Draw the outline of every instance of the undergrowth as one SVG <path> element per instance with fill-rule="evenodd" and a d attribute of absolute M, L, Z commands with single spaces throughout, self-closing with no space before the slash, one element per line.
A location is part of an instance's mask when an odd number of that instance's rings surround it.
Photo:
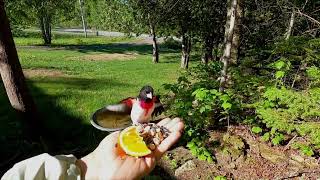
<path fill-rule="evenodd" d="M 239 65 L 231 68 L 230 74 L 231 78 L 227 89 L 223 92 L 219 92 L 219 79 L 221 68 L 221 64 L 217 62 L 212 62 L 206 65 L 202 64 L 190 69 L 179 77 L 177 82 L 173 84 L 165 84 L 164 87 L 169 91 L 166 102 L 169 106 L 168 115 L 178 116 L 184 119 L 186 126 L 186 132 L 184 136 L 184 142 L 191 152 L 200 159 L 210 162 L 214 159 L 212 153 L 208 149 L 207 141 L 208 135 L 208 131 L 218 129 L 225 129 L 230 123 L 237 124 L 248 124 L 252 126 L 252 132 L 261 135 L 261 140 L 265 141 L 269 141 L 274 145 L 286 145 L 287 141 L 286 137 L 291 137 L 290 148 L 300 149 L 303 154 L 310 156 L 319 155 L 320 143 L 320 90 L 319 86 L 320 80 L 320 39 L 309 39 L 302 37 L 294 37 L 286 41 L 280 41 L 271 48 L 250 56 L 243 57 Z"/>

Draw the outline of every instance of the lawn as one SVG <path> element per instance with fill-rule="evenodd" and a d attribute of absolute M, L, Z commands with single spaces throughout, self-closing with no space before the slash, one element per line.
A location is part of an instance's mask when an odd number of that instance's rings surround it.
<path fill-rule="evenodd" d="M 24 70 L 32 95 L 36 102 L 39 111 L 45 124 L 46 131 L 52 134 L 51 145 L 50 149 L 55 153 L 73 153 L 80 156 L 94 148 L 102 137 L 107 134 L 94 129 L 90 124 L 90 116 L 96 110 L 108 104 L 116 103 L 129 96 L 136 96 L 143 85 L 150 84 L 159 93 L 163 92 L 162 84 L 175 81 L 179 73 L 179 51 L 169 49 L 161 47 L 160 63 L 154 65 L 151 60 L 152 45 L 134 43 L 137 39 L 131 38 L 118 38 L 96 37 L 84 38 L 71 36 L 54 39 L 52 47 L 39 46 L 42 40 L 36 37 L 15 38 L 20 61 Z M 37 145 L 30 144 L 25 142 L 18 119 L 10 106 L 1 82 L 0 95 L 0 118 L 1 124 L 0 131 L 2 147 L 0 153 L 5 154 L 0 161 L 5 162 L 17 153 L 32 155 L 31 150 L 35 154 L 39 152 L 34 150 Z"/>

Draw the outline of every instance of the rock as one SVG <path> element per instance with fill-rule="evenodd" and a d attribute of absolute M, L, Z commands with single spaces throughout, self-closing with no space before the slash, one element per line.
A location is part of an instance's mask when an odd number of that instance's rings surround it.
<path fill-rule="evenodd" d="M 318 161 L 314 158 L 312 159 L 306 159 L 305 161 L 305 165 L 309 168 L 314 168 L 319 167 Z"/>
<path fill-rule="evenodd" d="M 304 158 L 302 156 L 298 155 L 291 155 L 290 157 L 291 159 L 300 163 L 303 163 L 304 162 Z"/>
<path fill-rule="evenodd" d="M 229 134 L 225 134 L 223 137 L 223 144 L 228 145 L 226 146 L 231 146 L 235 149 L 240 149 L 238 150 L 244 149 L 245 145 L 242 138 L 240 136 L 232 135 L 231 135 L 228 133 Z"/>
<path fill-rule="evenodd" d="M 292 165 L 294 165 L 298 167 L 315 168 L 319 166 L 318 162 L 315 158 L 311 157 L 305 157 L 305 158 L 299 155 L 292 155 L 290 156 L 291 160 L 289 160 L 289 163 Z"/>
<path fill-rule="evenodd" d="M 186 171 L 194 170 L 196 167 L 196 165 L 193 160 L 190 160 L 188 161 L 180 167 L 177 169 L 176 168 L 175 175 L 175 176 L 179 176 L 185 172 Z"/>
<path fill-rule="evenodd" d="M 264 158 L 272 162 L 273 163 L 277 163 L 284 162 L 288 159 L 287 158 L 285 154 L 278 151 L 272 149 L 266 145 L 264 144 L 259 144 L 259 147 L 260 155 Z"/>

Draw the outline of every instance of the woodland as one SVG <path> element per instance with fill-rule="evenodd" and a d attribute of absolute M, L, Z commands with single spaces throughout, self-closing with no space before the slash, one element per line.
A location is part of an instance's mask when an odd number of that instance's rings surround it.
<path fill-rule="evenodd" d="M 90 118 L 93 112 L 106 104 L 115 103 L 124 98 L 135 95 L 144 84 L 151 84 L 160 96 L 166 110 L 160 117 L 179 117 L 183 119 L 185 126 L 183 137 L 159 162 L 155 170 L 144 179 L 314 179 L 320 178 L 320 1 L 312 0 L 109 0 L 0 0 L 0 144 L 0 175 L 18 161 L 43 152 L 58 154 L 74 154 L 79 157 L 91 152 L 108 133 L 93 128 L 90 123 Z M 120 36 L 111 36 L 112 32 L 121 32 Z"/>

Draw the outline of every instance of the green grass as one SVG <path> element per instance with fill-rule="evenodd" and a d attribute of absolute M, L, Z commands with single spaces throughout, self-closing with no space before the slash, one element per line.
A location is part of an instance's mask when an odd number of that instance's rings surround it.
<path fill-rule="evenodd" d="M 59 44 L 59 47 L 45 47 L 41 46 L 37 47 L 23 46 L 21 45 L 38 45 L 42 40 L 36 37 L 19 38 L 15 38 L 15 42 L 19 45 L 17 49 L 23 69 L 36 71 L 36 70 L 60 72 L 56 75 L 46 75 L 46 73 L 27 78 L 27 83 L 36 102 L 39 111 L 45 124 L 46 131 L 53 135 L 51 150 L 55 153 L 74 153 L 72 150 L 76 149 L 75 154 L 80 155 L 93 149 L 106 133 L 99 132 L 90 125 L 90 116 L 96 110 L 108 104 L 116 103 L 129 96 L 136 96 L 143 85 L 149 84 L 153 86 L 158 93 L 163 92 L 162 85 L 164 83 L 174 82 L 179 74 L 179 52 L 161 47 L 160 63 L 156 64 L 152 64 L 151 57 L 152 48 L 150 45 L 118 44 L 112 42 L 124 42 L 125 39 L 103 38 L 89 38 L 84 41 L 86 43 L 77 44 L 75 38 L 56 39 L 54 43 Z M 13 156 L 17 151 L 21 151 L 26 155 L 22 157 L 30 156 L 36 145 L 25 144 L 20 122 L 11 107 L 4 91 L 2 83 L 0 83 L 0 119 L 1 123 L 0 132 L 0 143 L 3 145 L 0 151 L 4 157 L 3 161 Z M 136 58 L 124 60 L 91 61 L 84 58 L 84 56 L 102 54 L 111 54 L 114 53 L 134 53 Z M 130 42 L 135 39 L 129 39 Z"/>

